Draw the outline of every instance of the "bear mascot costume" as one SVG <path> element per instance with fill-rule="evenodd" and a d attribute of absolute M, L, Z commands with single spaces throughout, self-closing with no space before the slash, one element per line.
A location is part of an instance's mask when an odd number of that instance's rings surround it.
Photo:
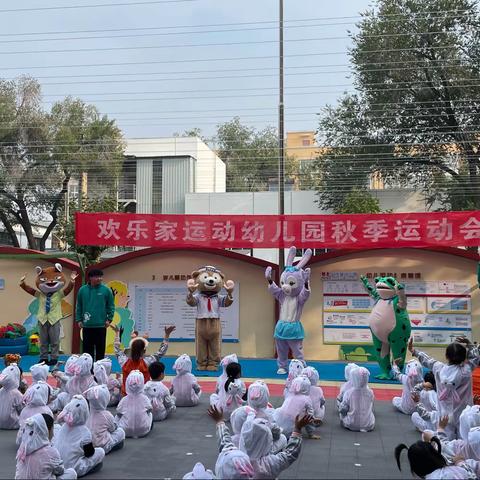
<path fill-rule="evenodd" d="M 20 283 L 20 287 L 25 291 L 39 300 L 39 306 L 37 315 L 38 321 L 38 328 L 40 340 L 40 361 L 44 361 L 48 365 L 55 365 L 58 360 L 60 340 L 60 321 L 63 317 L 62 306 L 62 299 L 72 291 L 77 274 L 72 272 L 69 283 L 66 285 L 65 275 L 63 274 L 61 264 L 56 263 L 55 266 L 43 268 L 39 266 L 36 267 L 37 276 L 36 281 L 37 290 L 26 284 L 25 281 L 26 275 L 21 278 Z M 50 361 L 49 358 L 49 346 L 50 348 Z"/>
<path fill-rule="evenodd" d="M 219 307 L 229 307 L 233 302 L 232 293 L 235 285 L 232 280 L 225 281 L 225 275 L 218 269 L 212 266 L 205 266 L 193 272 L 187 283 L 188 292 L 186 300 L 187 304 L 197 309 L 195 330 L 196 354 L 197 370 L 203 370 L 216 371 L 220 362 L 222 337 Z M 223 287 L 227 291 L 226 295 L 220 294 Z"/>

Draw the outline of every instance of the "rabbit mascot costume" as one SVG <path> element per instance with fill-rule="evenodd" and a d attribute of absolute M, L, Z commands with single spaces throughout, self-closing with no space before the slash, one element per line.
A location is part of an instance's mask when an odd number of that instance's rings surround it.
<path fill-rule="evenodd" d="M 275 329 L 274 335 L 277 353 L 278 374 L 287 374 L 288 353 L 290 348 L 295 359 L 304 360 L 303 348 L 304 330 L 300 320 L 303 308 L 310 295 L 310 268 L 303 269 L 312 256 L 312 251 L 308 248 L 304 253 L 300 261 L 296 266 L 292 265 L 296 253 L 296 249 L 293 245 L 289 250 L 285 268 L 280 278 L 280 288 L 272 279 L 272 267 L 267 267 L 265 276 L 269 284 L 268 288 L 270 292 L 280 304 L 280 316 Z"/>

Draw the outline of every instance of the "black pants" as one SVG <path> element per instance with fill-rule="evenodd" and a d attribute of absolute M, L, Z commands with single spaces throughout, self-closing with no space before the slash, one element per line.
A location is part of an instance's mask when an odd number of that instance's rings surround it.
<path fill-rule="evenodd" d="M 106 331 L 106 327 L 101 327 L 99 328 L 83 328 L 83 353 L 89 353 L 92 357 L 95 362 L 102 359 L 105 357 Z"/>

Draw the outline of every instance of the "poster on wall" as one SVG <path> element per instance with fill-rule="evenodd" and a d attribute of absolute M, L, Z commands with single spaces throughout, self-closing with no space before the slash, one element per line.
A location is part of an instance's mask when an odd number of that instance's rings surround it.
<path fill-rule="evenodd" d="M 407 296 L 407 305 L 415 341 L 426 346 L 441 346 L 449 344 L 456 336 L 464 335 L 471 338 L 471 286 L 463 282 L 445 281 L 406 281 L 405 285 Z M 323 328 L 324 342 L 334 344 L 372 344 L 371 336 L 368 326 L 368 320 L 369 314 L 375 302 L 365 291 L 361 282 L 357 281 L 324 280 L 323 285 Z"/>
<path fill-rule="evenodd" d="M 130 301 L 130 308 L 135 319 L 135 328 L 140 332 L 147 332 L 151 340 L 157 340 L 164 337 L 164 327 L 168 325 L 174 325 L 176 329 L 171 336 L 171 340 L 195 341 L 195 320 L 196 308 L 188 305 L 185 300 L 187 292 L 185 284 L 177 282 L 166 282 L 162 283 L 129 283 Z M 227 308 L 221 308 L 222 332 L 223 341 L 238 342 L 239 336 L 239 291 L 240 287 L 237 282 L 233 293 L 234 303 Z"/>

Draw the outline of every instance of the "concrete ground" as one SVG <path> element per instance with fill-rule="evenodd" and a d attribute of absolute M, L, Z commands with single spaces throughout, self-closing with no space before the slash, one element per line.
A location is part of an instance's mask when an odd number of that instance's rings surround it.
<path fill-rule="evenodd" d="M 373 432 L 365 433 L 350 432 L 340 428 L 332 400 L 328 399 L 325 423 L 319 430 L 321 440 L 304 440 L 300 458 L 282 474 L 280 478 L 305 479 L 323 478 L 333 479 L 412 478 L 405 459 L 402 472 L 398 471 L 393 454 L 394 447 L 401 442 L 409 444 L 419 439 L 419 434 L 414 430 L 409 417 L 394 411 L 390 402 L 376 401 L 376 427 Z M 204 395 L 200 405 L 192 408 L 179 408 L 173 417 L 164 422 L 156 423 L 152 432 L 144 439 L 127 439 L 124 449 L 110 454 L 105 458 L 102 470 L 86 478 L 95 479 L 178 479 L 191 470 L 196 462 L 201 462 L 213 471 L 217 455 L 214 423 L 205 413 L 208 406 L 208 395 Z M 0 478 L 13 478 L 15 470 L 15 431 L 0 431 Z M 272 402 L 276 407 L 282 400 L 273 397 Z"/>

